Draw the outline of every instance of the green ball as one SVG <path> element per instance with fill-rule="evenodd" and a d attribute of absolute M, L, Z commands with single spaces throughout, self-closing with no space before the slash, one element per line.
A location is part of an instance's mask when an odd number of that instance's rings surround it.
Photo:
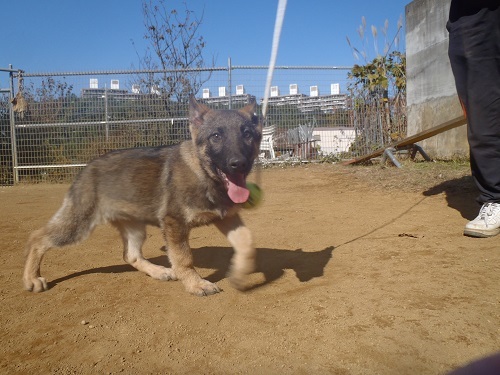
<path fill-rule="evenodd" d="M 243 208 L 250 209 L 257 207 L 261 202 L 262 201 L 263 193 L 261 189 L 257 184 L 248 182 L 246 186 L 250 193 L 248 200 L 243 204 Z"/>

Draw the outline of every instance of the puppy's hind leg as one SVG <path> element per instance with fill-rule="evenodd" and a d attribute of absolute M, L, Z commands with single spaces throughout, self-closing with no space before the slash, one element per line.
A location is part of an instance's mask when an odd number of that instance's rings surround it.
<path fill-rule="evenodd" d="M 129 221 L 125 222 L 113 222 L 113 224 L 119 229 L 122 238 L 124 247 L 123 256 L 124 260 L 138 270 L 143 272 L 155 279 L 162 280 L 177 280 L 175 274 L 171 268 L 167 268 L 162 266 L 153 264 L 144 258 L 142 254 L 142 246 L 146 238 L 146 226 L 142 223 Z"/>
<path fill-rule="evenodd" d="M 26 248 L 26 259 L 23 278 L 24 288 L 29 291 L 37 292 L 41 292 L 48 289 L 48 285 L 45 278 L 41 277 L 40 270 L 40 265 L 45 252 L 54 246 L 45 227 L 32 233 L 28 241 Z"/>
<path fill-rule="evenodd" d="M 26 247 L 26 258 L 23 279 L 25 289 L 34 292 L 41 292 L 47 290 L 48 286 L 45 278 L 41 277 L 40 270 L 42 259 L 47 250 L 53 247 L 60 247 L 75 243 L 87 237 L 95 226 L 94 213 L 91 205 L 74 205 L 71 197 L 67 196 L 64 201 L 62 206 L 58 211 L 44 227 L 33 232 L 29 238 Z"/>

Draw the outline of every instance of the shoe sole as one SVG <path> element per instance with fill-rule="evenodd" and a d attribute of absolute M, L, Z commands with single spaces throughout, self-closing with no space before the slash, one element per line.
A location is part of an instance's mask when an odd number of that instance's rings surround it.
<path fill-rule="evenodd" d="M 466 236 L 480 238 L 486 238 L 495 236 L 499 234 L 500 234 L 500 228 L 496 228 L 498 229 L 486 230 L 481 230 L 465 229 L 464 231 L 464 235 Z"/>

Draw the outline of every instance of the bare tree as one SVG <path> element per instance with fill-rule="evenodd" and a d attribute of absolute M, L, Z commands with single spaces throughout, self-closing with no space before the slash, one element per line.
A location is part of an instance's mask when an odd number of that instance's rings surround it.
<path fill-rule="evenodd" d="M 206 44 L 200 30 L 203 19 L 203 12 L 199 18 L 184 2 L 184 10 L 169 9 L 168 2 L 162 0 L 144 0 L 142 8 L 144 17 L 145 37 L 150 43 L 142 58 L 140 56 L 140 68 L 147 70 L 161 70 L 161 73 L 148 73 L 140 79 L 141 89 L 161 96 L 164 101 L 171 101 L 184 102 L 190 94 L 196 93 L 209 78 L 209 74 L 202 75 L 201 68 L 208 67 L 203 55 Z M 212 58 L 211 66 L 214 66 L 214 59 Z"/>

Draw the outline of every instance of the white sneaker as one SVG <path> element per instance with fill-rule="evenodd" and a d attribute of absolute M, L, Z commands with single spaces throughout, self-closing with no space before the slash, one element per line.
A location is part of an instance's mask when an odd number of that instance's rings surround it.
<path fill-rule="evenodd" d="M 464 231 L 464 235 L 475 237 L 488 237 L 495 236 L 500 234 L 500 203 L 485 203 L 481 208 L 478 216 L 473 220 L 467 223 Z"/>

